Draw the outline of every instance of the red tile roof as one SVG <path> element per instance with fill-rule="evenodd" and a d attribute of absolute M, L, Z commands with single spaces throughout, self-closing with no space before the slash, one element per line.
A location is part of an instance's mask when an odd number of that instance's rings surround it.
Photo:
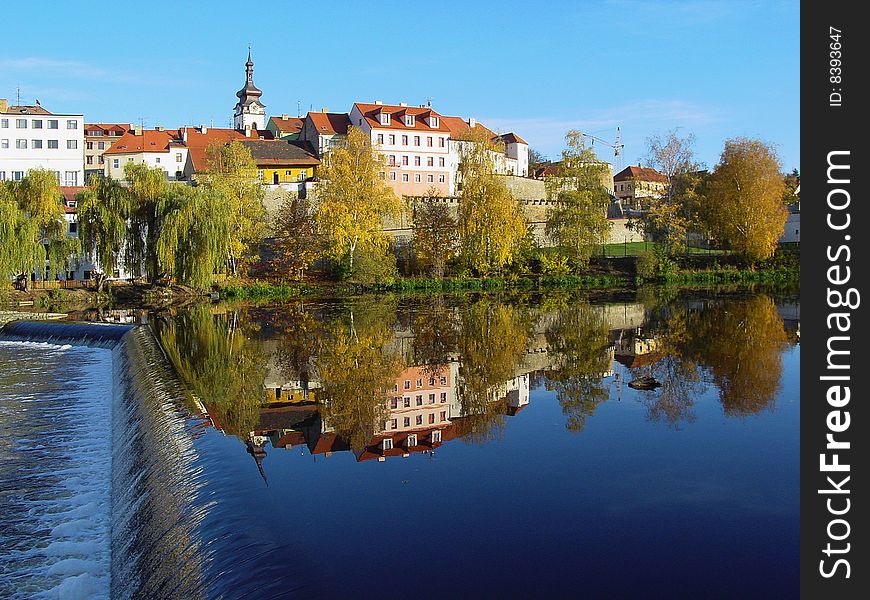
<path fill-rule="evenodd" d="M 50 115 L 54 114 L 45 109 L 40 105 L 13 105 L 7 107 L 5 114 L 29 114 Z"/>
<path fill-rule="evenodd" d="M 354 105 L 372 128 L 386 129 L 409 130 L 429 132 L 450 132 L 448 128 L 440 114 L 428 107 L 416 107 L 361 103 L 355 103 Z M 390 123 L 386 125 L 381 124 L 379 115 L 383 113 L 390 113 Z M 405 126 L 404 115 L 411 115 L 415 117 L 413 126 Z M 429 116 L 439 117 L 438 127 L 429 127 Z"/>
<path fill-rule="evenodd" d="M 636 166 L 628 166 L 613 177 L 615 182 L 632 180 L 647 181 L 651 181 L 663 183 L 667 183 L 668 180 L 666 176 L 651 168 Z"/>
<path fill-rule="evenodd" d="M 115 143 L 104 153 L 105 155 L 122 154 L 144 152 L 169 152 L 171 146 L 179 144 L 181 140 L 178 137 L 178 132 L 174 130 L 168 130 L 160 131 L 152 129 L 144 129 L 141 135 L 137 135 L 132 131 L 128 131 L 123 135 L 116 139 Z"/>
<path fill-rule="evenodd" d="M 312 122 L 318 134 L 334 135 L 332 134 L 346 135 L 350 122 L 349 116 L 344 113 L 323 113 L 309 112 L 307 116 Z"/>
<path fill-rule="evenodd" d="M 252 137 L 247 137 L 244 132 L 233 129 L 211 128 L 205 128 L 205 134 L 201 128 L 188 127 L 177 130 L 179 139 L 183 139 L 186 131 L 186 145 L 189 151 L 189 156 L 194 172 L 203 172 L 206 167 L 206 149 L 213 144 L 225 145 L 235 140 L 257 139 L 252 131 Z"/>
<path fill-rule="evenodd" d="M 89 131 L 100 130 L 106 132 L 119 132 L 122 134 L 131 130 L 131 125 L 127 123 L 112 124 L 102 123 L 84 124 L 85 135 L 89 135 Z"/>
<path fill-rule="evenodd" d="M 274 124 L 275 128 L 282 133 L 287 134 L 296 133 L 300 132 L 303 126 L 304 122 L 302 118 L 290 117 L 287 118 L 272 116 L 269 121 L 270 124 Z"/>
<path fill-rule="evenodd" d="M 442 121 L 448 128 L 451 134 L 451 138 L 454 139 L 460 138 L 467 134 L 468 131 L 472 129 L 467 121 L 460 117 L 448 116 L 442 117 Z M 496 140 L 499 136 L 489 129 L 478 122 L 476 122 L 474 128 L 476 130 L 483 130 L 491 140 Z"/>

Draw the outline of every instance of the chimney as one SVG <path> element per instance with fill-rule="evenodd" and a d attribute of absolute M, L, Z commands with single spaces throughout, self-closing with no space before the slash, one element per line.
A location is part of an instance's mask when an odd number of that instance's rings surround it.
<path fill-rule="evenodd" d="M 0 98 L 0 112 L 7 112 L 8 108 L 8 102 L 6 98 Z"/>
<path fill-rule="evenodd" d="M 322 113 L 326 113 L 328 112 L 328 108 L 327 107 L 323 107 L 321 110 Z"/>
<path fill-rule="evenodd" d="M 288 120 L 288 114 L 282 114 L 282 120 Z"/>
<path fill-rule="evenodd" d="M 477 123 L 475 118 L 469 118 L 468 120 L 468 124 L 470 128 L 474 128 L 475 127 Z"/>
<path fill-rule="evenodd" d="M 407 107 L 409 105 L 405 102 L 400 102 L 399 106 L 403 107 Z"/>
<path fill-rule="evenodd" d="M 160 126 L 156 126 L 155 129 L 156 131 L 160 132 L 164 131 L 164 127 Z"/>
<path fill-rule="evenodd" d="M 134 135 L 137 136 L 142 136 L 143 134 L 142 126 L 137 124 L 134 128 Z"/>
<path fill-rule="evenodd" d="M 376 105 L 381 105 L 383 104 L 382 100 L 375 100 L 374 103 Z"/>
<path fill-rule="evenodd" d="M 208 130 L 208 128 L 203 124 L 200 125 L 200 130 L 202 134 L 207 134 Z"/>
<path fill-rule="evenodd" d="M 245 125 L 245 133 L 246 137 L 251 137 L 252 131 L 251 133 L 251 128 L 248 124 L 246 127 Z"/>
<path fill-rule="evenodd" d="M 182 130 L 182 140 L 185 145 L 187 144 L 188 138 L 188 131 L 186 125 Z"/>

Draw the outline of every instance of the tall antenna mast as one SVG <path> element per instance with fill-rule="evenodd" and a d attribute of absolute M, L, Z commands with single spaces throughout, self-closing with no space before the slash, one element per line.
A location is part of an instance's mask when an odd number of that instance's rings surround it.
<path fill-rule="evenodd" d="M 615 160 L 617 172 L 620 172 L 622 169 L 622 149 L 624 148 L 624 144 L 622 142 L 620 127 L 617 127 L 617 131 L 616 138 L 614 144 Z"/>

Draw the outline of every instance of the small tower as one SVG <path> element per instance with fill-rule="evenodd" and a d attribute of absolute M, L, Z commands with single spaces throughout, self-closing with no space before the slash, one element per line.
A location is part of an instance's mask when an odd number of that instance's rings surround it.
<path fill-rule="evenodd" d="M 241 131 L 253 129 L 265 130 L 265 105 L 259 100 L 263 93 L 253 84 L 253 63 L 249 44 L 249 51 L 246 65 L 246 79 L 245 86 L 235 94 L 239 98 L 234 108 L 233 120 L 234 128 Z"/>

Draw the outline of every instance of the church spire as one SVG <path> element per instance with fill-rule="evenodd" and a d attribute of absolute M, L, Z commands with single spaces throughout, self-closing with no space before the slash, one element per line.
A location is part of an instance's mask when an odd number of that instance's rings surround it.
<path fill-rule="evenodd" d="M 265 106 L 260 99 L 262 91 L 256 87 L 253 81 L 253 62 L 251 52 L 251 47 L 249 43 L 247 60 L 245 64 L 246 81 L 244 87 L 236 93 L 238 100 L 234 112 L 234 128 L 244 130 L 251 128 L 265 129 Z"/>

